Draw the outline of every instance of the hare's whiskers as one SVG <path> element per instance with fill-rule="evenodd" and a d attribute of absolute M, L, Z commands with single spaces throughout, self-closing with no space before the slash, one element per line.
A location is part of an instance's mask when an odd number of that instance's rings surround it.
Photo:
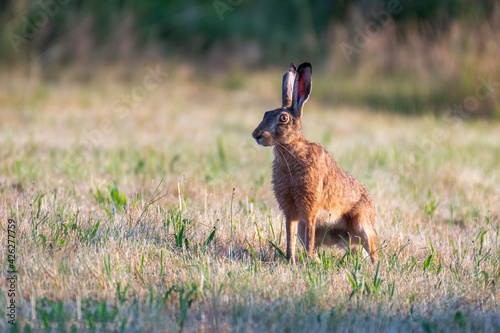
<path fill-rule="evenodd" d="M 302 161 L 301 161 L 289 150 L 283 145 L 277 142 L 277 144 L 281 146 L 284 149 L 298 161 L 298 162 L 302 164 Z"/>
<path fill-rule="evenodd" d="M 287 166 L 289 171 L 290 177 L 292 177 L 291 169 L 290 168 L 287 160 L 284 155 L 279 149 L 279 147 L 276 147 L 276 151 L 278 151 L 278 152 L 284 160 Z"/>

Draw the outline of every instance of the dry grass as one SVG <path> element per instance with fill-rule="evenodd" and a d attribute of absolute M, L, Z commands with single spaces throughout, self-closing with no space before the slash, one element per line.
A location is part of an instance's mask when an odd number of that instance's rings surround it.
<path fill-rule="evenodd" d="M 358 31 L 366 31 L 368 25 L 374 23 L 372 16 L 366 22 L 360 12 L 353 10 L 349 24 L 331 26 L 332 39 L 330 56 L 326 66 L 336 77 L 347 69 L 358 80 L 342 79 L 343 84 L 334 85 L 324 92 L 319 91 L 319 97 L 337 103 L 346 102 L 350 105 L 364 105 L 374 109 L 390 110 L 407 114 L 419 114 L 432 112 L 436 114 L 442 114 L 459 103 L 470 116 L 499 119 L 500 113 L 500 101 L 498 92 L 500 73 L 498 58 L 500 47 L 500 5 L 498 4 L 492 8 L 490 21 L 480 22 L 453 22 L 448 29 L 435 30 L 423 23 L 403 28 L 390 20 L 385 27 L 378 30 L 366 39 L 366 43 L 360 42 Z M 481 79 L 490 78 L 495 84 L 491 95 L 485 97 L 479 105 L 470 104 L 470 98 L 477 94 Z M 343 44 L 358 49 L 351 54 L 342 49 Z"/>
<path fill-rule="evenodd" d="M 135 85 L 141 85 L 146 71 L 124 82 L 114 79 L 111 71 L 103 80 L 77 84 L 69 79 L 51 83 L 2 74 L 0 94 L 1 111 L 0 138 L 0 198 L 1 244 L 7 244 L 6 226 L 8 217 L 17 220 L 18 310 L 19 331 L 52 327 L 57 330 L 170 331 L 428 331 L 499 331 L 500 226 L 500 124 L 428 117 L 415 118 L 318 105 L 313 94 L 305 110 L 304 131 L 309 139 L 323 143 L 341 165 L 367 185 L 376 201 L 378 238 L 380 243 L 380 267 L 374 267 L 363 257 L 354 257 L 336 249 L 321 250 L 321 263 L 302 261 L 294 267 L 288 265 L 273 244 L 284 250 L 285 242 L 283 219 L 274 201 L 270 183 L 271 150 L 256 146 L 250 135 L 265 110 L 279 105 L 280 72 L 238 77 L 202 75 L 189 67 L 160 64 L 169 74 L 157 88 L 147 92 L 128 114 L 118 112 L 114 100 L 133 94 Z M 5 311 L 6 292 L 3 286 L 1 311 Z M 2 313 L 0 329 L 10 328 Z M 6 262 L 6 252 L 2 251 L 2 262 Z"/>

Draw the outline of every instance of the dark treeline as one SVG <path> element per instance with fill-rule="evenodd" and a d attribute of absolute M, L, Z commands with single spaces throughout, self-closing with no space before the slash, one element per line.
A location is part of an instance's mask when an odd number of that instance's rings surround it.
<path fill-rule="evenodd" d="M 72 0 L 0 0 L 0 68 L 17 68 L 31 77 L 57 79 L 63 67 L 77 71 L 74 79 L 87 79 L 98 74 L 111 63 L 128 75 L 146 61 L 162 59 L 175 63 L 181 60 L 198 67 L 200 73 L 223 69 L 226 74 L 243 69 L 283 66 L 284 62 L 314 61 L 316 73 L 316 98 L 327 103 L 354 105 L 412 114 L 424 112 L 442 113 L 453 105 L 459 105 L 457 113 L 469 116 L 500 117 L 498 85 L 500 78 L 498 55 L 500 48 L 500 0 L 313 0 L 276 1 L 254 0 L 138 0 L 94 1 Z M 484 81 L 490 82 L 487 96 L 480 100 L 473 93 L 484 88 Z M 236 75 L 236 86 L 242 86 L 244 79 Z"/>
<path fill-rule="evenodd" d="M 391 13 L 400 39 L 404 39 L 406 30 L 411 29 L 426 38 L 431 39 L 448 29 L 451 23 L 458 20 L 467 24 L 491 20 L 497 0 L 331 0 L 308 1 L 302 0 L 285 2 L 258 0 L 172 0 L 168 1 L 154 0 L 89 1 L 77 0 L 0 0 L 1 39 L 0 50 L 3 60 L 17 60 L 35 55 L 46 54 L 47 58 L 59 61 L 66 61 L 89 57 L 107 60 L 141 56 L 145 53 L 154 53 L 161 56 L 195 57 L 206 54 L 237 56 L 243 47 L 249 63 L 253 63 L 251 54 L 257 52 L 259 61 L 270 63 L 281 60 L 284 55 L 291 59 L 298 55 L 317 59 L 328 55 L 331 50 L 333 26 L 340 24 L 351 24 L 357 18 L 369 20 L 382 11 L 394 8 L 399 9 Z"/>

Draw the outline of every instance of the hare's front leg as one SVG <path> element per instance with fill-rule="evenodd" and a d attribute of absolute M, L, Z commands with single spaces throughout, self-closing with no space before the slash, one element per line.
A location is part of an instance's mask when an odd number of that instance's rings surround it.
<path fill-rule="evenodd" d="M 317 214 L 311 214 L 310 217 L 304 217 L 308 214 L 304 214 L 302 218 L 300 218 L 298 225 L 298 231 L 300 240 L 311 258 L 314 258 L 315 254 L 314 251 L 316 243 L 316 224 Z"/>
<path fill-rule="evenodd" d="M 306 224 L 307 223 L 299 219 L 298 228 L 298 235 L 300 243 L 306 248 L 306 238 L 305 234 L 307 229 Z"/>
<path fill-rule="evenodd" d="M 287 252 L 286 254 L 287 260 L 292 262 L 292 264 L 295 264 L 295 248 L 297 229 L 298 221 L 297 219 L 293 219 L 287 216 L 286 219 L 286 225 L 287 247 Z"/>
<path fill-rule="evenodd" d="M 306 220 L 306 224 L 307 228 L 305 235 L 306 235 L 306 239 L 305 243 L 306 249 L 308 253 L 311 258 L 314 258 L 315 237 L 316 227 L 316 215 L 314 215 Z"/>

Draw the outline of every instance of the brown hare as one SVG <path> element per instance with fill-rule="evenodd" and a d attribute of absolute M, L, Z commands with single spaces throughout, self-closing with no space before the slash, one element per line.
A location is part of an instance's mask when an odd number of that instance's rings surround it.
<path fill-rule="evenodd" d="M 302 63 L 297 70 L 293 63 L 283 77 L 282 96 L 282 107 L 265 113 L 262 121 L 251 134 L 258 144 L 264 146 L 274 146 L 274 155 L 272 179 L 276 199 L 286 218 L 287 252 L 287 259 L 295 263 L 295 243 L 297 231 L 309 255 L 314 258 L 314 248 L 321 245 L 338 245 L 346 249 L 351 246 L 356 251 L 356 245 L 361 244 L 370 256 L 373 263 L 378 262 L 376 235 L 374 224 L 375 207 L 372 199 L 366 187 L 350 174 L 342 169 L 322 145 L 307 141 L 302 132 L 301 123 L 304 103 L 308 100 L 312 86 L 312 69 L 309 63 Z"/>

